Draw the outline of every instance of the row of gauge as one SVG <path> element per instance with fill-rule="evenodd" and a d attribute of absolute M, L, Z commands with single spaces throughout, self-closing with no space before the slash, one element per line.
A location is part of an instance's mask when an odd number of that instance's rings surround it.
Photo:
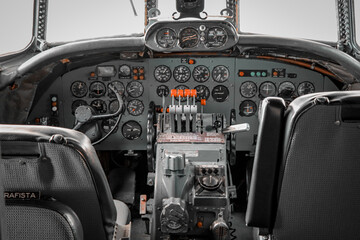
<path fill-rule="evenodd" d="M 91 83 L 89 88 L 86 83 L 82 81 L 74 81 L 71 86 L 71 91 L 72 95 L 78 98 L 82 98 L 86 96 L 93 98 L 98 98 L 103 96 L 107 93 L 110 98 L 116 98 L 116 96 L 112 90 L 110 89 L 109 85 L 111 85 L 118 91 L 120 95 L 124 95 L 125 89 L 129 96 L 135 98 L 142 96 L 144 89 L 143 85 L 138 81 L 132 81 L 127 84 L 126 89 L 122 82 L 118 81 L 114 81 L 110 83 L 106 86 L 103 82 L 97 81 Z"/>
<path fill-rule="evenodd" d="M 173 73 L 169 67 L 165 65 L 160 65 L 155 68 L 154 72 L 154 76 L 157 81 L 163 83 L 169 81 L 173 75 L 175 81 L 181 83 L 185 83 L 190 79 L 192 74 L 194 80 L 200 83 L 206 82 L 212 75 L 213 80 L 217 82 L 222 83 L 228 80 L 230 75 L 228 68 L 222 65 L 217 66 L 213 68 L 211 74 L 209 68 L 203 65 L 199 65 L 194 68 L 192 72 L 186 65 L 182 65 L 175 67 Z"/>
<path fill-rule="evenodd" d="M 315 92 L 315 86 L 310 82 L 306 81 L 299 84 L 297 89 L 293 82 L 286 81 L 281 83 L 277 89 L 276 85 L 272 82 L 268 81 L 261 83 L 259 87 L 259 92 L 257 85 L 251 81 L 247 81 L 241 84 L 240 93 L 243 97 L 247 98 L 251 98 L 255 96 L 258 91 L 260 95 L 263 98 L 277 95 L 284 98 L 292 98 Z"/>

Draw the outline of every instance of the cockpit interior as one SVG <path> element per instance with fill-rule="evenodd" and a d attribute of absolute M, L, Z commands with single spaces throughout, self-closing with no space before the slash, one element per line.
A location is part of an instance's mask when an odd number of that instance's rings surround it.
<path fill-rule="evenodd" d="M 84 21 L 84 29 L 79 26 L 81 12 L 92 21 L 100 21 L 95 8 L 84 12 L 93 1 L 57 3 L 51 0 L 31 1 L 32 31 L 30 42 L 24 49 L 0 55 L 0 195 L 0 240 L 45 239 L 57 240 L 178 239 L 250 240 L 257 239 L 355 239 L 360 228 L 360 160 L 360 4 L 354 0 L 321 0 L 317 4 L 307 0 L 304 9 L 297 9 L 281 0 L 262 1 L 236 0 L 132 0 L 112 1 L 131 17 L 121 19 L 121 27 L 114 21 L 89 29 L 90 22 Z M 266 26 L 275 16 L 290 29 L 275 27 L 273 32 L 251 32 L 252 22 L 247 22 L 245 16 Z M 75 38 L 85 29 L 85 33 L 115 31 L 117 35 Z M 314 37 L 296 35 L 313 27 L 317 30 Z M 102 0 L 99 6 L 114 7 Z M 61 34 L 73 27 L 74 34 Z M 72 19 L 71 14 L 77 11 L 79 16 Z M 296 34 L 282 36 L 282 31 Z M 306 25 L 307 18 L 312 19 L 311 25 Z M 124 28 L 135 30 L 130 35 Z M 327 38 L 327 30 L 335 37 Z M 106 20 L 112 14 L 103 13 Z M 303 19 L 298 19 L 299 10 Z"/>

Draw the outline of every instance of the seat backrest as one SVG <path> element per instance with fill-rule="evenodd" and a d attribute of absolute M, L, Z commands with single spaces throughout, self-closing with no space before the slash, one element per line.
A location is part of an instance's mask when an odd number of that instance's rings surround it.
<path fill-rule="evenodd" d="M 84 239 L 91 240 L 107 240 L 112 239 L 116 217 L 116 211 L 108 184 L 104 173 L 95 151 L 91 144 L 89 139 L 82 133 L 72 130 L 67 129 L 43 126 L 0 125 L 0 140 L 2 145 L 4 169 L 4 187 L 6 192 L 23 192 L 38 193 L 42 199 L 54 199 L 58 202 L 67 206 L 74 211 L 81 221 L 84 233 Z"/>
<path fill-rule="evenodd" d="M 7 233 L 5 223 L 5 201 L 4 197 L 2 197 L 4 193 L 2 176 L 3 170 L 3 164 L 1 160 L 1 144 L 0 146 L 0 240 L 7 240 Z"/>
<path fill-rule="evenodd" d="M 247 216 L 248 225 L 263 228 L 260 232 L 269 233 L 276 239 L 350 239 L 358 235 L 360 228 L 360 194 L 358 190 L 360 185 L 360 91 L 348 92 L 317 93 L 301 97 L 292 102 L 284 115 L 284 122 L 283 131 L 279 133 L 281 137 L 279 142 L 281 146 L 278 159 L 267 158 L 264 156 L 255 158 L 253 173 L 256 185 L 251 184 L 250 195 Z M 260 179 L 264 177 L 256 170 L 264 166 L 264 162 L 271 160 L 276 168 L 268 170 L 276 174 L 274 179 Z M 271 216 L 267 220 L 262 219 L 254 203 L 259 204 L 269 201 L 269 199 L 273 199 L 272 203 L 268 205 L 266 212 L 270 212 Z M 274 181 L 271 189 L 264 190 L 260 184 L 265 181 Z M 262 200 L 250 198 L 263 190 L 268 194 Z M 263 137 L 260 133 L 258 141 L 264 142 Z M 264 145 L 256 150 L 262 151 Z M 268 121 L 265 117 L 262 121 Z"/>

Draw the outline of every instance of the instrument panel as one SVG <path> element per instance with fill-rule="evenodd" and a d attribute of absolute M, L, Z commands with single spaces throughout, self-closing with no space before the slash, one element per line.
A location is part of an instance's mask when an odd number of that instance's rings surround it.
<path fill-rule="evenodd" d="M 185 21 L 178 21 L 174 22 L 164 21 L 160 21 L 152 25 L 147 31 L 145 38 L 147 47 L 155 51 L 169 52 L 192 51 L 203 51 L 222 50 L 229 49 L 237 43 L 238 37 L 235 27 L 229 22 L 217 21 L 203 21 L 195 20 L 191 22 Z"/>
<path fill-rule="evenodd" d="M 30 114 L 29 123 L 38 123 L 47 113 L 43 109 L 49 109 L 48 97 L 56 95 L 59 100 L 57 120 L 52 121 L 63 127 L 72 128 L 75 122 L 74 113 L 79 106 L 88 105 L 98 114 L 111 114 L 118 110 L 119 104 L 114 93 L 109 86 L 114 86 L 123 96 L 125 107 L 123 117 L 116 127 L 116 118 L 105 119 L 98 122 L 99 130 L 104 137 L 114 126 L 116 129 L 106 140 L 95 147 L 99 150 L 146 150 L 147 123 L 149 106 L 150 101 L 161 107 L 164 95 L 166 106 L 171 102 L 170 89 L 196 89 L 198 93 L 196 98 L 199 103 L 202 99 L 206 99 L 205 113 L 223 113 L 229 122 L 231 108 L 236 110 L 236 123 L 249 123 L 251 130 L 237 135 L 237 151 L 254 151 L 258 124 L 258 111 L 260 103 L 265 97 L 274 96 L 283 97 L 287 103 L 299 96 L 309 93 L 323 91 L 337 90 L 330 80 L 319 73 L 292 65 L 266 60 L 234 58 L 158 58 L 133 61 L 120 60 L 108 62 L 95 66 L 85 67 L 71 71 L 56 80 L 46 93 L 42 94 L 42 99 Z"/>

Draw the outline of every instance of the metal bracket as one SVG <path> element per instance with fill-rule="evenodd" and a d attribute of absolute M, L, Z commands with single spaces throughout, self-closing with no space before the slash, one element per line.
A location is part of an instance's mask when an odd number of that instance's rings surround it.
<path fill-rule="evenodd" d="M 360 60 L 360 50 L 358 45 L 356 42 L 355 24 L 354 7 L 354 0 L 337 0 L 338 21 L 338 25 L 339 37 L 337 45 L 338 49 Z"/>
<path fill-rule="evenodd" d="M 49 0 L 34 0 L 34 9 L 33 30 L 33 36 L 35 37 L 36 41 L 36 45 L 37 49 L 41 51 L 45 49 L 46 45 L 45 38 L 46 40 L 47 21 L 48 1 Z"/>

